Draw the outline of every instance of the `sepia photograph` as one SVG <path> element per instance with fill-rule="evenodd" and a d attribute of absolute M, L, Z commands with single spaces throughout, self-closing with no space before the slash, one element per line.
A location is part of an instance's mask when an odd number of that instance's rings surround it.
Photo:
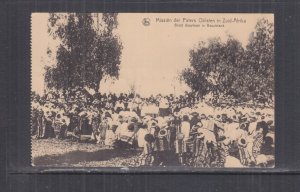
<path fill-rule="evenodd" d="M 274 110 L 275 106 L 274 73 L 274 14 L 214 13 L 32 13 L 31 18 L 31 129 L 31 152 L 32 166 L 41 167 L 106 167 L 169 167 L 173 166 L 199 168 L 275 168 L 275 127 Z"/>

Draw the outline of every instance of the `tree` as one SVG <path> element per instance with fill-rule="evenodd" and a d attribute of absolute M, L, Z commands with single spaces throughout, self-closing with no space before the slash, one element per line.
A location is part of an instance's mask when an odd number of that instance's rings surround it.
<path fill-rule="evenodd" d="M 251 92 L 252 97 L 255 98 L 270 99 L 274 94 L 274 25 L 265 19 L 260 19 L 257 23 L 255 27 L 255 31 L 250 34 L 249 42 L 247 46 L 247 50 L 245 54 L 246 59 L 244 68 L 247 69 L 249 88 L 249 92 Z"/>
<path fill-rule="evenodd" d="M 210 39 L 207 44 L 203 42 L 199 43 L 198 47 L 190 51 L 190 59 L 191 67 L 185 69 L 182 73 L 182 78 L 191 88 L 193 90 L 202 96 L 203 96 L 211 92 L 217 94 L 223 93 L 226 94 L 234 94 L 233 91 L 232 86 L 237 77 L 235 69 L 241 66 L 242 57 L 243 57 L 244 50 L 240 42 L 233 38 L 229 37 L 226 43 L 222 43 L 219 38 Z"/>
<path fill-rule="evenodd" d="M 79 87 L 87 87 L 93 90 L 98 93 L 100 86 L 100 81 L 106 76 L 118 78 L 121 53 L 122 49 L 122 45 L 118 37 L 112 32 L 118 26 L 117 18 L 117 14 L 113 13 L 106 13 L 102 14 L 102 22 L 99 24 L 99 15 L 83 13 L 54 14 L 54 13 L 49 16 L 49 26 L 48 33 L 61 41 L 56 53 L 56 65 L 50 67 L 46 66 L 45 81 L 48 88 L 54 88 L 63 92 L 66 97 L 67 93 Z"/>
<path fill-rule="evenodd" d="M 274 33 L 273 24 L 264 19 L 260 19 L 255 26 L 255 31 L 250 34 L 249 41 L 245 49 L 239 41 L 230 36 L 224 44 L 219 38 L 209 39 L 208 43 L 200 42 L 197 48 L 190 51 L 190 60 L 191 66 L 183 70 L 181 77 L 186 84 L 194 91 L 203 96 L 209 93 L 215 93 L 215 95 L 219 95 L 232 96 L 240 101 L 246 101 L 260 99 L 265 101 L 271 98 L 274 94 Z"/>

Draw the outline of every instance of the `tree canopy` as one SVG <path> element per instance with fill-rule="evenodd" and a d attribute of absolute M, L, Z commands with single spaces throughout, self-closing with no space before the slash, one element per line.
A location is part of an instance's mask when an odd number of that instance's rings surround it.
<path fill-rule="evenodd" d="M 117 19 L 117 14 L 113 13 L 96 14 L 80 13 L 76 13 L 60 14 L 52 13 L 49 18 L 48 33 L 53 36 L 54 39 L 58 38 L 60 43 L 57 49 L 56 56 L 56 65 L 46 67 L 45 82 L 48 88 L 54 88 L 65 93 L 73 90 L 79 87 L 86 87 L 97 92 L 99 91 L 100 81 L 107 76 L 118 78 L 119 74 L 119 69 L 122 47 L 121 43 L 118 36 L 114 34 L 114 29 L 116 29 L 118 24 Z M 50 50 L 47 54 L 51 54 Z"/>
<path fill-rule="evenodd" d="M 209 39 L 208 42 L 200 42 L 197 47 L 197 48 L 190 50 L 190 66 L 182 71 L 181 76 L 182 80 L 194 91 L 203 96 L 209 93 L 220 95 L 230 96 L 235 98 L 242 102 L 252 100 L 260 100 L 264 101 L 272 98 L 274 94 L 274 33 L 273 24 L 265 19 L 260 19 L 255 26 L 255 31 L 250 34 L 248 43 L 245 48 L 242 45 L 238 40 L 231 36 L 229 36 L 226 42 L 221 42 L 220 38 Z"/>

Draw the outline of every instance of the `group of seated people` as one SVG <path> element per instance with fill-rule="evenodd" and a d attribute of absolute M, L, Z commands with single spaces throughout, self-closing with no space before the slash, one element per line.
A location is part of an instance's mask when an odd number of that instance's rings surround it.
<path fill-rule="evenodd" d="M 179 97 L 167 96 L 162 96 L 143 98 L 137 95 L 129 97 L 123 94 L 116 98 L 114 104 L 109 107 L 103 107 L 98 101 L 109 101 L 112 96 L 97 98 L 89 102 L 59 102 L 38 97 L 33 98 L 32 107 L 32 135 L 36 138 L 48 138 L 55 137 L 60 139 L 71 138 L 80 141 L 93 141 L 98 144 L 122 150 L 133 149 L 143 149 L 137 161 L 138 166 L 157 166 L 180 165 L 199 167 L 269 167 L 274 166 L 274 117 L 273 110 L 255 107 L 227 106 L 213 107 L 187 94 Z M 124 98 L 129 98 L 125 107 Z"/>

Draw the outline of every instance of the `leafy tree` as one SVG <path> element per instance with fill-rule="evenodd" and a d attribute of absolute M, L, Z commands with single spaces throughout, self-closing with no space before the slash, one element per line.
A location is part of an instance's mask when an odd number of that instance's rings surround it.
<path fill-rule="evenodd" d="M 235 69 L 241 66 L 242 57 L 243 57 L 244 50 L 240 42 L 231 37 L 229 37 L 226 43 L 222 43 L 219 38 L 211 39 L 207 43 L 201 42 L 196 49 L 190 51 L 190 59 L 191 67 L 185 69 L 182 73 L 182 79 L 196 92 L 203 96 L 211 92 L 217 94 L 223 93 L 226 94 L 234 94 L 233 91 L 232 86 L 237 77 Z"/>
<path fill-rule="evenodd" d="M 66 97 L 67 93 L 79 87 L 87 87 L 93 90 L 98 93 L 100 86 L 100 81 L 107 76 L 118 78 L 121 53 L 122 49 L 122 45 L 118 37 L 112 32 L 118 26 L 117 18 L 117 14 L 111 13 L 106 13 L 102 14 L 102 22 L 99 22 L 99 14 L 78 13 L 58 14 L 51 13 L 49 19 L 49 25 L 48 32 L 55 39 L 57 38 L 61 41 L 56 53 L 56 65 L 50 67 L 46 66 L 45 81 L 48 88 L 54 88 L 63 92 Z M 47 54 L 51 54 L 50 50 Z"/>
<path fill-rule="evenodd" d="M 245 62 L 248 76 L 247 75 L 248 80 L 247 82 L 249 87 L 248 91 L 251 93 L 252 97 L 266 100 L 271 98 L 274 94 L 274 25 L 265 19 L 260 19 L 257 23 L 255 27 L 255 32 L 251 33 L 247 47 Z"/>
<path fill-rule="evenodd" d="M 249 42 L 245 49 L 244 49 L 239 41 L 230 36 L 224 44 L 219 38 L 209 39 L 208 43 L 200 42 L 197 48 L 190 51 L 190 60 L 191 66 L 183 70 L 181 74 L 181 78 L 194 91 L 203 96 L 209 93 L 213 93 L 217 96 L 219 95 L 232 96 L 240 101 L 245 101 L 259 99 L 263 102 L 271 98 L 274 94 L 274 37 L 273 24 L 264 19 L 262 19 L 257 22 L 254 32 L 250 34 Z"/>

